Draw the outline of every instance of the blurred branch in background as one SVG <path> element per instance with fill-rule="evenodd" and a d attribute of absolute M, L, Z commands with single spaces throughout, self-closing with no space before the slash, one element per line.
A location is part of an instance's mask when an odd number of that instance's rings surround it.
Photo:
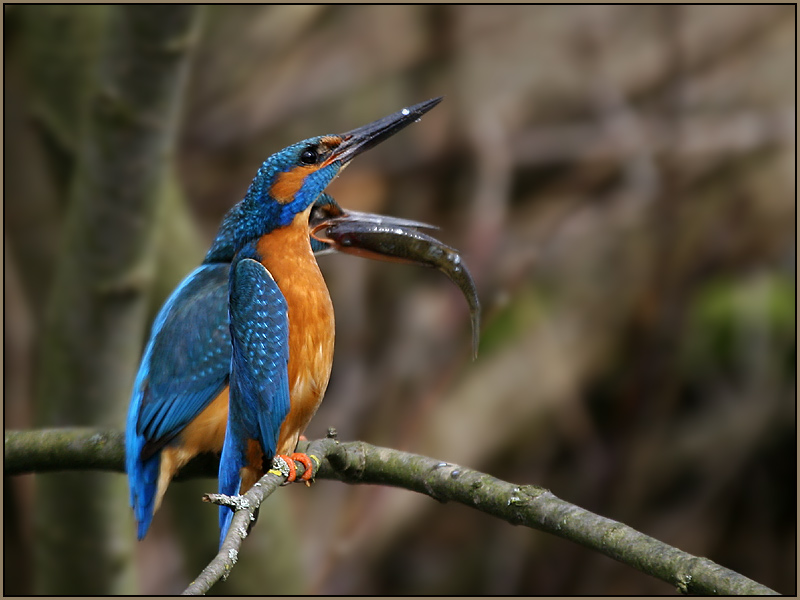
<path fill-rule="evenodd" d="M 706 556 L 788 595 L 796 591 L 796 457 L 795 6 L 404 6 L 209 6 L 182 105 L 174 190 L 185 190 L 187 202 L 157 215 L 158 271 L 149 312 L 196 263 L 226 210 L 240 199 L 261 161 L 277 149 L 310 135 L 343 130 L 422 99 L 445 94 L 445 102 L 422 123 L 350 167 L 329 190 L 343 206 L 436 223 L 444 240 L 460 249 L 475 276 L 484 310 L 479 360 L 469 362 L 469 325 L 464 302 L 439 274 L 338 255 L 319 259 L 336 308 L 337 342 L 331 385 L 307 435 L 318 438 L 333 424 L 343 437 L 439 457 L 521 483 L 537 482 L 586 509 L 608 516 L 698 556 Z M 457 505 L 444 506 L 383 486 L 343 486 L 322 480 L 310 491 L 293 486 L 269 498 L 263 509 L 287 515 L 273 532 L 264 521 L 246 541 L 235 578 L 218 586 L 220 593 L 261 593 L 265 569 L 296 573 L 302 564 L 321 565 L 311 581 L 298 576 L 268 578 L 295 586 L 287 591 L 333 594 L 665 594 L 675 588 L 555 538 L 528 533 Z M 88 77 L 102 28 L 92 29 L 97 7 L 40 8 L 7 8 L 6 152 L 6 427 L 56 426 L 33 405 L 31 354 L 49 343 L 42 336 L 45 299 L 52 286 L 74 161 L 71 112 L 89 110 L 81 78 Z M 199 528 L 192 501 L 209 483 L 187 482 L 172 487 L 138 555 L 142 591 L 178 593 L 199 570 L 197 561 L 216 547 L 216 527 Z M 10 590 L 32 590 L 25 548 L 34 549 L 31 475 L 8 480 L 6 543 Z M 120 531 L 121 545 L 133 540 L 133 530 Z M 41 37 L 59 42 L 35 50 Z"/>

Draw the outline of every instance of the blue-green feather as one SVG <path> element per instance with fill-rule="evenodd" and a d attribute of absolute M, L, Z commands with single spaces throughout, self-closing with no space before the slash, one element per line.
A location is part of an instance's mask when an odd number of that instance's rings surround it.
<path fill-rule="evenodd" d="M 229 293 L 229 309 L 232 350 L 228 423 L 219 468 L 219 489 L 221 494 L 234 495 L 239 493 L 241 480 L 240 471 L 247 463 L 247 441 L 252 440 L 259 442 L 266 461 L 270 461 L 275 454 L 279 429 L 289 411 L 290 405 L 287 367 L 289 358 L 288 336 L 289 328 L 287 303 L 277 284 L 261 262 L 252 245 L 248 245 L 236 256 L 231 271 Z M 233 512 L 229 507 L 221 506 L 219 515 L 221 532 L 220 543 L 224 540 Z"/>

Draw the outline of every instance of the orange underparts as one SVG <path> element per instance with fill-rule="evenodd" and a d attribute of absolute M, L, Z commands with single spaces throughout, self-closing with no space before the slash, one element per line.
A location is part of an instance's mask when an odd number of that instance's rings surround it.
<path fill-rule="evenodd" d="M 206 452 L 212 452 L 219 453 L 222 449 L 227 422 L 228 410 L 228 391 L 227 387 L 183 430 L 178 439 L 178 443 L 166 446 L 161 454 L 160 469 L 154 511 L 158 510 L 169 483 L 178 471 L 182 467 L 197 455 Z"/>
<path fill-rule="evenodd" d="M 247 439 L 246 464 L 240 471 L 240 483 L 239 494 L 245 494 L 260 478 L 264 472 L 264 456 L 260 444 L 255 440 Z"/>
<path fill-rule="evenodd" d="M 257 250 L 263 258 L 262 262 L 275 280 L 285 298 L 288 309 L 289 333 L 288 337 L 289 357 L 287 369 L 290 397 L 290 410 L 281 426 L 277 441 L 276 454 L 289 455 L 295 450 L 299 439 L 319 406 L 328 383 L 333 358 L 334 342 L 334 323 L 333 308 L 327 288 L 310 247 L 308 232 L 308 218 L 309 209 L 297 215 L 290 225 L 273 231 L 259 239 Z"/>

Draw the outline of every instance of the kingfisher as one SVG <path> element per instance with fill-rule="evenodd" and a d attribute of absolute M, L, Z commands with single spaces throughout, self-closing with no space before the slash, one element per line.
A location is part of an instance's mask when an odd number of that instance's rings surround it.
<path fill-rule="evenodd" d="M 387 139 L 437 105 L 440 97 L 401 110 L 367 125 L 345 133 L 313 137 L 287 147 L 267 159 L 259 169 L 243 200 L 229 211 L 201 266 L 189 275 L 171 295 L 155 319 L 135 383 L 126 429 L 126 462 L 139 539 L 143 538 L 171 479 L 184 464 L 203 451 L 221 452 L 218 489 L 227 496 L 244 493 L 261 477 L 277 454 L 289 467 L 289 481 L 296 479 L 295 460 L 307 466 L 302 478 L 311 477 L 310 458 L 294 452 L 299 438 L 317 409 L 326 388 L 332 364 L 334 329 L 333 307 L 313 252 L 326 246 L 308 237 L 312 211 L 342 215 L 342 210 L 323 190 L 355 156 Z M 228 507 L 220 507 L 221 541 L 225 535 L 233 513 Z"/>

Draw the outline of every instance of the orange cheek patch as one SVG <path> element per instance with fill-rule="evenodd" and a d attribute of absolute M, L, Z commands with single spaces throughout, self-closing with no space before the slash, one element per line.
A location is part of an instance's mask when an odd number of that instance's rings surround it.
<path fill-rule="evenodd" d="M 270 189 L 270 195 L 277 201 L 283 204 L 291 202 L 302 186 L 305 179 L 309 174 L 320 168 L 316 165 L 294 167 L 291 171 L 280 173 Z"/>

